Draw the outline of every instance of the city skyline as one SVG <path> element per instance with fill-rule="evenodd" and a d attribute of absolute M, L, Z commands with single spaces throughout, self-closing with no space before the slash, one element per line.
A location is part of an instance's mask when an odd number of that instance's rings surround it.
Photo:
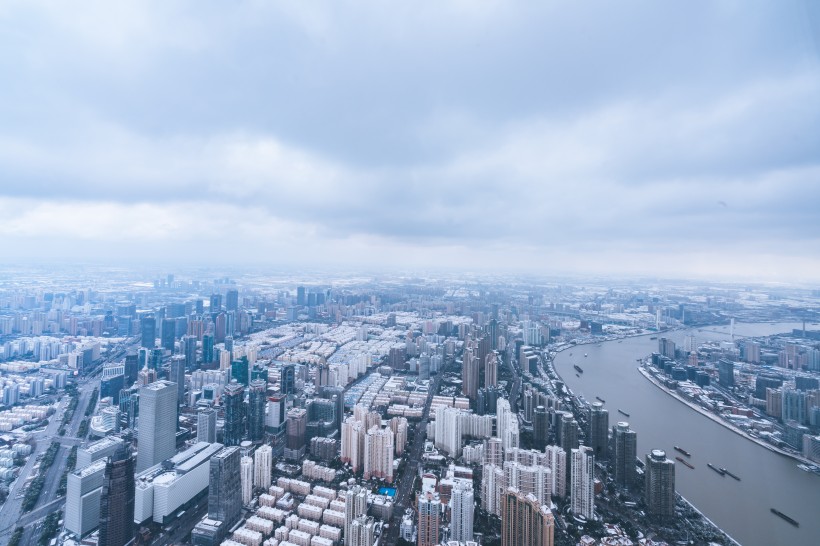
<path fill-rule="evenodd" d="M 820 201 L 817 172 L 820 10 L 813 4 L 660 6 L 650 3 L 604 6 L 467 3 L 455 1 L 423 9 L 325 5 L 249 4 L 227 8 L 139 3 L 77 7 L 32 3 L 6 5 L 0 20 L 15 32 L 3 36 L 0 59 L 10 77 L 0 93 L 4 126 L 0 133 L 0 208 L 5 259 L 14 261 L 205 264 L 223 247 L 237 264 L 378 267 L 386 262 L 483 271 L 628 275 L 771 281 L 818 281 L 820 238 L 812 204 Z"/>

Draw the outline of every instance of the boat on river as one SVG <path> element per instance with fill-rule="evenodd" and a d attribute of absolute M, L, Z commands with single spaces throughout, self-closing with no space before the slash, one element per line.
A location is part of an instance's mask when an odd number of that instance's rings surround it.
<path fill-rule="evenodd" d="M 722 476 L 725 476 L 726 472 L 722 469 L 720 469 L 712 465 L 711 463 L 707 463 L 707 466 L 714 471 Z"/>
<path fill-rule="evenodd" d="M 724 468 L 719 469 L 724 472 L 727 476 L 728 475 L 738 481 L 741 481 L 741 479 L 736 475 Z"/>
<path fill-rule="evenodd" d="M 606 403 L 605 400 L 598 396 L 596 396 L 596 399 L 602 403 Z"/>
<path fill-rule="evenodd" d="M 691 469 L 694 469 L 695 467 L 693 465 L 683 458 L 679 456 L 675 456 L 676 460 L 680 462 L 686 466 Z"/>
<path fill-rule="evenodd" d="M 574 364 L 574 369 L 579 373 L 583 373 L 583 369 L 579 366 L 576 364 L 575 366 Z"/>
<path fill-rule="evenodd" d="M 617 411 L 623 415 L 627 417 L 630 417 L 630 414 L 626 412 L 619 408 Z"/>
<path fill-rule="evenodd" d="M 678 446 L 674 446 L 674 449 L 687 457 L 691 457 L 691 453 L 682 448 Z"/>
<path fill-rule="evenodd" d="M 770 508 L 770 511 L 796 527 L 799 527 L 799 522 L 788 516 L 782 512 L 774 508 Z"/>

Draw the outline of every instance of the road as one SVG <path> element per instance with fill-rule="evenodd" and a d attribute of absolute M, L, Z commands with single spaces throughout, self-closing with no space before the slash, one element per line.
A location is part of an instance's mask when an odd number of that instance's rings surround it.
<path fill-rule="evenodd" d="M 34 435 L 36 444 L 32 454 L 20 471 L 17 479 L 14 483 L 7 500 L 0 508 L 0 544 L 6 543 L 15 527 L 22 525 L 26 528 L 20 543 L 23 546 L 35 544 L 39 535 L 39 525 L 31 525 L 56 510 L 64 510 L 64 497 L 57 497 L 57 491 L 62 475 L 66 468 L 68 455 L 72 446 L 79 445 L 82 441 L 77 435 L 80 424 L 85 417 L 85 412 L 94 388 L 99 386 L 98 376 L 99 368 L 97 372 L 78 382 L 78 402 L 71 421 L 66 426 L 65 436 L 60 437 L 58 433 L 69 399 L 69 395 L 64 395 L 60 401 L 45 430 Z M 25 483 L 30 476 L 37 476 L 32 472 L 38 456 L 47 450 L 53 441 L 61 443 L 53 464 L 47 472 L 42 492 L 33 510 L 27 514 L 21 514 Z"/>
<path fill-rule="evenodd" d="M 397 491 L 394 501 L 393 514 L 387 534 L 383 543 L 392 545 L 398 542 L 401 520 L 415 490 L 413 486 L 418 473 L 418 467 L 425 442 L 432 398 L 439 390 L 440 384 L 444 374 L 448 372 L 451 365 L 447 365 L 437 374 L 431 384 L 421 421 L 416 425 L 414 437 L 410 443 L 410 450 L 404 465 L 393 485 Z"/>

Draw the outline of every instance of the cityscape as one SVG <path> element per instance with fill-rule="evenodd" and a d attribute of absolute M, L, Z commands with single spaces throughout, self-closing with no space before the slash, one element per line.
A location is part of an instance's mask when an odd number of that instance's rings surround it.
<path fill-rule="evenodd" d="M 177 274 L 131 278 L 127 272 L 101 269 L 70 282 L 35 271 L 6 271 L 0 286 L 0 367 L 2 371 L 0 531 L 6 544 L 118 545 L 133 544 L 316 546 L 395 544 L 440 545 L 747 544 L 750 531 L 810 544 L 817 530 L 811 517 L 820 478 L 820 291 L 690 284 L 588 283 L 423 276 L 380 278 L 333 276 L 301 284 L 290 276 L 227 275 L 214 278 Z M 681 492 L 707 479 L 728 487 L 762 480 L 770 471 L 746 472 L 745 455 L 751 460 L 773 453 L 809 496 L 779 503 L 758 497 L 754 516 L 768 532 L 709 509 Z M 724 440 L 741 438 L 743 452 L 707 461 L 702 442 L 676 435 L 674 423 L 650 443 L 644 442 L 638 398 L 659 393 L 694 421 L 718 423 Z M 635 392 L 625 398 L 619 386 L 587 388 L 585 382 L 601 368 L 614 366 L 599 354 L 638 340 L 621 374 Z M 772 333 L 743 334 L 758 325 Z"/>
<path fill-rule="evenodd" d="M 0 546 L 817 546 L 820 538 L 820 2 L 497 0 L 375 1 L 5 0 L 0 7 Z"/>

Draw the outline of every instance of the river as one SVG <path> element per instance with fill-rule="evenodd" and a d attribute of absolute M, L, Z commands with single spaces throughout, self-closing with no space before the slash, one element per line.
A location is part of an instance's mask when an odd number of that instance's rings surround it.
<path fill-rule="evenodd" d="M 637 360 L 658 349 L 658 342 L 646 335 L 622 340 L 574 347 L 558 354 L 555 359 L 555 368 L 575 394 L 582 394 L 591 403 L 598 396 L 603 398 L 609 411 L 610 426 L 625 419 L 637 434 L 638 454 L 642 459 L 652 449 L 664 449 L 672 460 L 677 454 L 672 447 L 677 445 L 690 452 L 694 471 L 676 463 L 676 489 L 709 518 L 744 546 L 783 544 L 796 545 L 815 545 L 820 543 L 820 477 L 798 469 L 794 460 L 770 451 L 710 420 L 659 389 L 637 371 Z M 769 335 L 799 329 L 803 324 L 785 323 L 735 324 L 735 337 Z M 671 332 L 667 336 L 681 346 L 685 335 L 694 335 L 698 343 L 708 340 L 729 340 L 729 326 Z M 739 482 L 728 476 L 722 477 L 707 467 L 706 462 L 725 468 L 743 479 Z M 801 527 L 796 528 L 770 512 L 770 508 L 776 508 L 798 521 Z M 585 372 L 578 378 L 572 367 L 573 363 L 581 366 Z M 630 414 L 629 419 L 617 412 L 619 408 Z"/>

